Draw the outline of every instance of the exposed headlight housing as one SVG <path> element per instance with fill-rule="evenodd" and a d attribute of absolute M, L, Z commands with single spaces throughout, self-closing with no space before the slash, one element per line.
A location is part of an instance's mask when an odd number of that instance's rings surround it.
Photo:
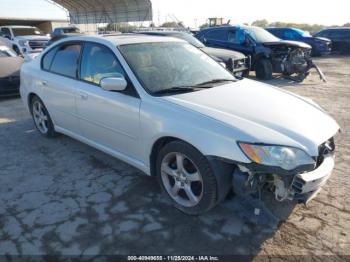
<path fill-rule="evenodd" d="M 28 41 L 26 40 L 20 40 L 19 39 L 18 44 L 23 47 L 27 45 Z"/>
<path fill-rule="evenodd" d="M 255 163 L 267 166 L 278 167 L 288 171 L 292 170 L 300 166 L 307 165 L 315 165 L 315 160 L 302 150 L 301 149 L 285 146 L 265 145 L 245 143 L 239 142 L 239 146 L 244 153 L 249 159 Z"/>

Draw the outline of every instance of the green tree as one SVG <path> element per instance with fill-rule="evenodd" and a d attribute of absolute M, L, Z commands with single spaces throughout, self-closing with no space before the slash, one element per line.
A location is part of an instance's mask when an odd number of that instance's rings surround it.
<path fill-rule="evenodd" d="M 253 26 L 264 27 L 262 28 L 267 27 L 269 26 L 269 24 L 268 20 L 264 19 L 260 20 L 257 20 L 252 23 Z"/>
<path fill-rule="evenodd" d="M 118 31 L 122 33 L 128 33 L 133 32 L 136 28 L 136 26 L 131 25 L 128 23 L 111 23 L 107 25 L 105 29 L 108 31 Z"/>
<path fill-rule="evenodd" d="M 179 27 L 179 24 L 175 22 L 166 22 L 162 24 L 161 27 L 172 28 Z"/>

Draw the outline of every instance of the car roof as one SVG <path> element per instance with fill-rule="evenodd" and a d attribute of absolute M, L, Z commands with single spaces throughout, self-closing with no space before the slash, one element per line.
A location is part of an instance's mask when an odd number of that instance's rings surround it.
<path fill-rule="evenodd" d="M 138 34 L 113 34 L 109 35 L 81 35 L 63 38 L 56 43 L 62 43 L 76 41 L 94 41 L 98 42 L 105 41 L 109 42 L 116 46 L 126 45 L 131 44 L 150 43 L 165 42 L 179 42 L 188 43 L 185 41 L 177 38 L 171 37 L 158 36 Z"/>
<path fill-rule="evenodd" d="M 234 28 L 232 29 L 239 28 L 247 29 L 250 28 L 259 28 L 264 29 L 264 28 L 256 26 L 245 25 L 241 25 L 237 24 L 239 25 L 227 25 L 211 27 L 204 28 L 200 31 L 212 30 L 217 29 L 227 29 Z"/>
<path fill-rule="evenodd" d="M 332 27 L 330 28 L 326 28 L 322 30 L 350 30 L 350 27 Z"/>
<path fill-rule="evenodd" d="M 187 32 L 177 31 L 169 30 L 163 31 L 159 31 L 153 30 L 155 31 L 140 31 L 136 33 L 141 34 L 147 34 L 162 35 L 179 34 L 190 34 Z"/>
<path fill-rule="evenodd" d="M 117 45 L 137 44 L 142 43 L 166 42 L 186 42 L 184 41 L 176 38 L 159 36 L 148 35 L 138 34 L 121 34 L 117 35 L 105 35 L 101 37 Z"/>

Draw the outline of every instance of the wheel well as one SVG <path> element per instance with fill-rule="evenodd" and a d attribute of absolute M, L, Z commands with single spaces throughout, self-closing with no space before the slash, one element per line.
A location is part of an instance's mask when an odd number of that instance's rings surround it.
<path fill-rule="evenodd" d="M 181 141 L 183 140 L 173 137 L 163 137 L 159 139 L 153 144 L 152 150 L 150 156 L 150 170 L 151 176 L 155 176 L 156 174 L 156 161 L 158 153 L 163 147 L 171 142 L 176 141 Z"/>
<path fill-rule="evenodd" d="M 30 93 L 28 96 L 28 107 L 30 111 L 31 115 L 32 113 L 32 106 L 31 106 L 33 98 L 35 97 L 39 97 L 34 93 Z"/>

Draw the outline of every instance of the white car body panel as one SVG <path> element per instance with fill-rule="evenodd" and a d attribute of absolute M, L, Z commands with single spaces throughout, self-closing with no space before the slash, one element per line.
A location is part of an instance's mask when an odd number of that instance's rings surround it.
<path fill-rule="evenodd" d="M 131 97 L 123 94 L 101 90 L 98 86 L 60 76 L 41 70 L 40 65 L 42 54 L 36 59 L 22 66 L 20 91 L 24 104 L 28 107 L 28 95 L 34 93 L 42 99 L 52 117 L 56 130 L 121 159 L 150 175 L 150 156 L 154 143 L 159 139 L 165 137 L 175 137 L 188 142 L 198 149 L 203 155 L 219 157 L 244 163 L 252 162 L 243 154 L 236 141 L 267 143 L 298 147 L 313 156 L 317 155 L 318 146 L 334 135 L 339 128 L 335 121 L 315 105 L 294 95 L 254 81 L 244 80 L 196 92 L 166 97 L 155 97 L 148 94 L 137 79 L 116 47 L 116 42 L 100 37 L 72 37 L 68 41 L 89 41 L 102 44 L 113 50 L 137 91 L 140 98 Z M 52 47 L 68 40 L 64 39 L 56 43 Z M 164 36 L 157 41 L 167 41 Z M 169 38 L 168 41 L 181 41 Z"/>
<path fill-rule="evenodd" d="M 241 81 L 194 93 L 188 93 L 164 98 L 169 101 L 211 117 L 225 123 L 250 135 L 251 137 L 247 142 L 286 145 L 301 148 L 312 156 L 317 156 L 318 152 L 318 146 L 333 136 L 339 129 L 337 123 L 321 109 L 308 101 L 292 94 L 288 92 L 284 92 L 274 87 L 251 80 L 245 79 Z"/>

